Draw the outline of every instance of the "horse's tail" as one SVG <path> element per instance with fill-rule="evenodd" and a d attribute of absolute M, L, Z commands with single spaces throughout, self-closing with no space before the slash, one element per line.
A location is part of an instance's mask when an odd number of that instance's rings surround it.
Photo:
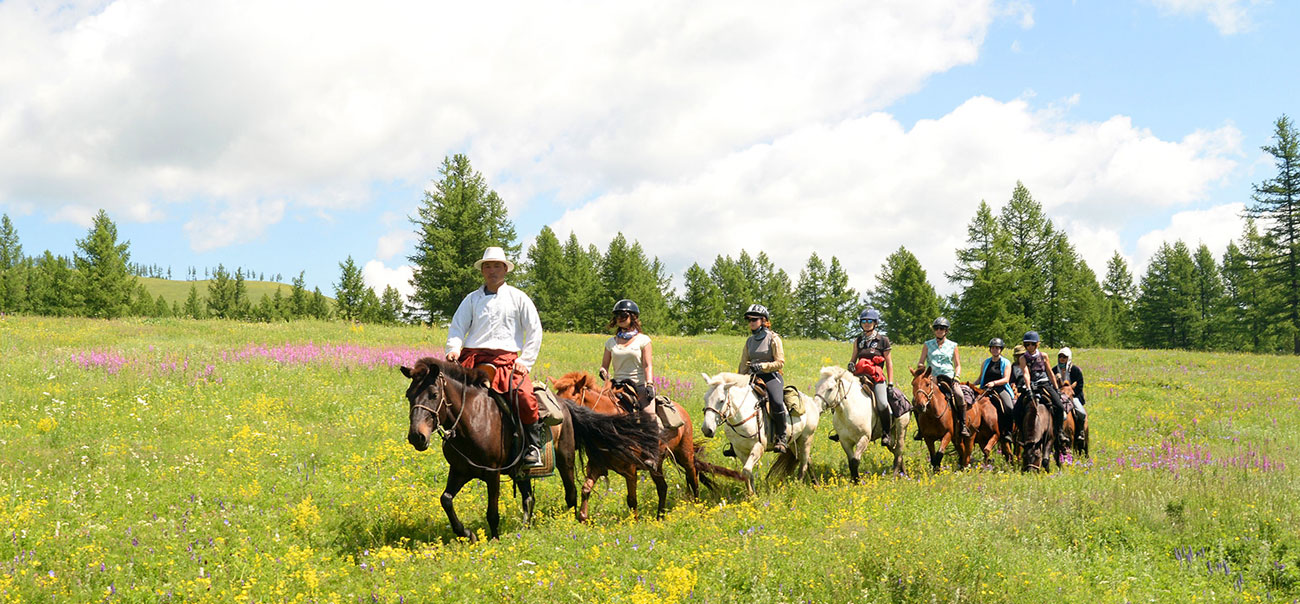
<path fill-rule="evenodd" d="M 780 454 L 769 470 L 766 476 L 767 480 L 783 480 L 793 474 L 798 464 L 798 457 L 790 450 Z"/>
<path fill-rule="evenodd" d="M 704 445 L 702 441 L 696 441 L 693 443 L 694 453 L 694 466 L 700 481 L 703 485 L 711 489 L 717 488 L 708 475 L 719 476 L 732 479 L 741 482 L 745 482 L 745 477 L 741 472 L 706 462 L 701 459 L 703 451 Z"/>
<path fill-rule="evenodd" d="M 621 459 L 641 469 L 650 470 L 657 466 L 660 446 L 659 429 L 656 423 L 643 421 L 635 414 L 603 414 L 579 405 L 568 399 L 562 399 L 566 405 L 572 420 L 575 443 L 591 460 Z"/>

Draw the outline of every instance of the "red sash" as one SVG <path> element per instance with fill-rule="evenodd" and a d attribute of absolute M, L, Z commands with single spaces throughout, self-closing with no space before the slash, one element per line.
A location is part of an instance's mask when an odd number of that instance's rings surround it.
<path fill-rule="evenodd" d="M 490 387 L 495 391 L 503 394 L 510 393 L 512 380 L 516 396 L 516 405 L 524 424 L 531 425 L 538 420 L 537 402 L 532 389 L 530 376 L 526 371 L 522 374 L 516 374 L 514 370 L 518 353 L 493 349 L 482 349 L 466 348 L 461 351 L 459 362 L 462 366 L 471 369 L 476 366 L 486 364 L 493 365 L 497 370 Z"/>

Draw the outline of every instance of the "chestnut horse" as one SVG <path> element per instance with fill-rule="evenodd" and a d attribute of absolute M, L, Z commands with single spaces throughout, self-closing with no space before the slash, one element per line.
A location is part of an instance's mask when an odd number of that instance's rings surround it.
<path fill-rule="evenodd" d="M 913 377 L 912 383 L 913 395 L 913 411 L 917 418 L 918 432 L 925 441 L 930 455 L 930 462 L 934 470 L 938 470 L 944 453 L 949 443 L 954 441 L 957 435 L 954 429 L 954 421 L 948 400 L 941 390 L 929 367 L 919 371 L 914 367 L 909 370 Z M 938 441 L 938 448 L 934 445 Z"/>
<path fill-rule="evenodd" d="M 969 465 L 974 449 L 978 446 L 983 452 L 984 462 L 989 463 L 992 452 L 999 445 L 1004 458 L 1009 464 L 1013 456 L 1009 442 L 1002 442 L 994 391 L 990 389 L 982 390 L 970 383 L 963 383 L 977 395 L 974 406 L 968 410 L 967 417 L 968 428 L 972 436 L 959 440 L 958 449 L 963 461 L 963 467 Z"/>
<path fill-rule="evenodd" d="M 472 541 L 476 535 L 464 527 L 454 510 L 453 499 L 472 478 L 482 480 L 487 484 L 488 502 L 486 517 L 492 539 L 498 538 L 500 477 L 502 473 L 509 474 L 520 494 L 525 526 L 531 522 L 535 500 L 526 467 L 522 467 L 523 443 L 519 436 L 517 418 L 502 411 L 485 387 L 491 382 L 492 369 L 481 367 L 471 371 L 451 362 L 426 357 L 417 361 L 413 367 L 401 367 L 402 374 L 411 380 L 405 394 L 410 404 L 408 442 L 418 451 L 427 450 L 435 430 L 442 439 L 442 450 L 450 468 L 441 502 L 454 534 Z M 580 448 L 593 460 L 618 459 L 630 464 L 648 468 L 656 465 L 658 434 L 632 418 L 602 415 L 564 400 L 561 423 L 550 428 L 554 444 L 555 462 L 564 486 L 566 507 L 575 507 L 577 498 L 574 474 L 575 449 Z M 642 451 L 648 452 L 651 459 L 644 461 Z"/>
<path fill-rule="evenodd" d="M 714 488 L 707 474 L 712 473 L 740 480 L 744 477 L 734 471 L 700 461 L 697 457 L 702 447 L 693 442 L 694 428 L 689 414 L 679 407 L 683 424 L 677 428 L 665 429 L 660 434 L 658 464 L 649 471 L 655 484 L 658 498 L 656 517 L 662 518 L 666 509 L 667 487 L 662 467 L 664 453 L 669 454 L 685 474 L 692 497 L 698 497 L 700 484 Z M 551 381 L 557 396 L 575 400 L 578 404 L 602 414 L 634 417 L 616 401 L 612 388 L 598 386 L 594 377 L 588 373 L 579 371 L 566 374 L 560 378 Z M 637 466 L 612 457 L 607 463 L 589 461 L 586 466 L 586 477 L 583 484 L 581 502 L 577 514 L 579 522 L 588 519 L 588 501 L 595 483 L 611 469 L 625 478 L 627 489 L 626 502 L 633 515 L 637 510 Z M 642 417 L 649 425 L 657 427 L 649 417 Z"/>

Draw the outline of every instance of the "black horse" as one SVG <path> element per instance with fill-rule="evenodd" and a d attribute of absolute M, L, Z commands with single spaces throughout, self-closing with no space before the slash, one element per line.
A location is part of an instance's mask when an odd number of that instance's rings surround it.
<path fill-rule="evenodd" d="M 410 404 L 408 440 L 417 451 L 426 451 L 435 430 L 443 437 L 443 452 L 450 469 L 441 503 L 455 535 L 473 540 L 475 535 L 465 528 L 455 513 L 453 499 L 468 481 L 476 478 L 485 481 L 488 491 L 487 519 L 492 539 L 498 537 L 500 478 L 502 473 L 509 475 L 520 493 L 525 525 L 531 522 L 534 498 L 527 468 L 521 466 L 523 447 L 514 416 L 503 412 L 486 388 L 492 377 L 491 369 L 478 368 L 469 370 L 453 363 L 426 357 L 416 362 L 413 367 L 401 367 L 401 372 L 412 381 L 405 394 Z M 551 427 L 557 469 L 564 485 L 566 506 L 573 509 L 578 502 L 574 473 L 575 453 L 580 447 L 590 459 L 621 459 L 647 470 L 657 465 L 659 434 L 654 423 L 637 422 L 637 417 L 601 415 L 563 399 L 561 423 Z"/>

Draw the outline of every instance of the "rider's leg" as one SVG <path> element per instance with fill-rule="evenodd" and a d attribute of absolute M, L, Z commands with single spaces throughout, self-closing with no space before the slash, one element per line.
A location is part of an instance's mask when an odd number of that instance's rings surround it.
<path fill-rule="evenodd" d="M 954 418 L 958 425 L 958 431 L 961 436 L 970 436 L 966 423 L 966 407 L 964 398 L 961 394 L 960 388 L 950 376 L 940 376 L 941 383 L 947 386 L 947 396 L 954 414 Z"/>
<path fill-rule="evenodd" d="M 882 381 L 875 383 L 873 387 L 875 402 L 875 407 L 881 424 L 883 435 L 881 441 L 882 446 L 890 449 L 893 445 L 891 433 L 892 423 L 892 410 L 888 402 L 887 395 L 887 384 Z"/>
<path fill-rule="evenodd" d="M 1012 425 L 1013 403 L 1010 393 L 1000 388 L 997 392 L 998 399 L 1001 403 L 998 410 L 999 427 L 999 431 L 1001 435 L 1001 440 L 1009 443 L 1011 438 Z"/>
<path fill-rule="evenodd" d="M 773 447 L 777 452 L 786 453 L 789 438 L 788 433 L 789 416 L 784 401 L 783 382 L 780 375 L 773 373 L 764 378 L 764 384 L 768 392 L 774 440 Z"/>
<path fill-rule="evenodd" d="M 1058 391 L 1049 383 L 1043 385 L 1043 389 L 1048 395 L 1051 400 L 1053 425 L 1055 437 L 1057 441 L 1062 441 L 1063 437 L 1062 431 L 1062 427 L 1064 419 L 1064 405 Z"/>
<path fill-rule="evenodd" d="M 525 448 L 522 464 L 529 466 L 538 466 L 542 465 L 541 447 L 543 424 L 539 421 L 538 406 L 535 396 L 527 381 L 523 381 L 514 394 L 517 412 L 524 426 L 523 433 Z"/>

